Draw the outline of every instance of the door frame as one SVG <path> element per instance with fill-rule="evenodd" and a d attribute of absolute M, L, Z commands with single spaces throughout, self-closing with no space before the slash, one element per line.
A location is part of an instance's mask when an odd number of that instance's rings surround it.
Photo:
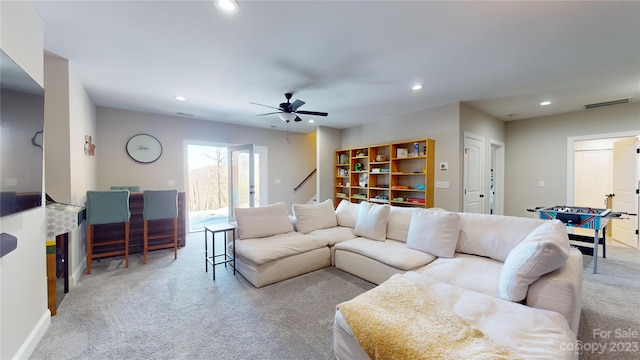
<path fill-rule="evenodd" d="M 567 173 L 566 196 L 566 205 L 570 206 L 574 204 L 574 189 L 575 173 L 574 175 L 575 163 L 574 159 L 575 153 L 575 141 L 592 140 L 611 138 L 620 138 L 640 136 L 640 130 L 636 131 L 631 131 L 612 133 L 607 133 L 577 136 L 567 137 L 566 157 L 567 161 Z"/>

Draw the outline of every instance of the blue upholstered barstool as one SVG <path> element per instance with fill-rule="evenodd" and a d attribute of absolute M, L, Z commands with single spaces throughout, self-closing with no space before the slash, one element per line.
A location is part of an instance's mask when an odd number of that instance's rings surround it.
<path fill-rule="evenodd" d="M 112 256 L 124 255 L 125 259 L 125 267 L 128 267 L 129 242 L 130 222 L 129 199 L 129 191 L 125 190 L 111 190 L 107 191 L 87 191 L 87 274 L 91 274 L 91 264 L 93 259 Z M 112 239 L 96 242 L 94 240 L 94 229 L 95 225 L 116 224 L 124 222 L 125 226 L 124 238 Z M 114 249 L 114 245 L 123 244 L 122 249 Z M 95 250 L 103 247 L 108 250 L 95 252 Z"/>
<path fill-rule="evenodd" d="M 174 251 L 174 259 L 177 259 L 177 252 L 178 244 L 177 240 L 178 202 L 178 195 L 177 190 L 145 190 L 143 193 L 144 202 L 143 213 L 144 226 L 143 227 L 144 246 L 143 251 L 143 263 L 147 264 L 147 254 L 149 250 L 164 249 L 173 247 Z M 158 223 L 164 220 L 172 220 L 172 232 L 155 232 L 149 233 L 149 223 Z M 172 238 L 172 243 L 160 242 L 150 245 L 148 240 L 154 240 L 169 239 Z"/>
<path fill-rule="evenodd" d="M 111 186 L 110 189 L 113 190 L 127 190 L 133 193 L 140 192 L 140 187 L 138 186 Z"/>

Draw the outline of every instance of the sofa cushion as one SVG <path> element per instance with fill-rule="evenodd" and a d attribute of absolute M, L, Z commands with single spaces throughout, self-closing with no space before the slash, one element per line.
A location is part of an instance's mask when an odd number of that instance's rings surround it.
<path fill-rule="evenodd" d="M 565 226 L 558 220 L 551 220 L 544 223 L 535 229 L 519 244 L 509 253 L 500 274 L 499 286 L 500 296 L 504 299 L 512 301 L 521 301 L 526 297 L 529 285 L 542 276 L 561 267 L 567 260 L 570 248 Z"/>
<path fill-rule="evenodd" d="M 390 210 L 390 205 L 381 205 L 367 202 L 363 202 L 359 204 L 360 208 L 354 230 L 354 234 L 363 237 L 375 240 L 384 241 L 386 237 L 387 221 Z"/>
<path fill-rule="evenodd" d="M 525 238 L 528 234 L 545 221 L 544 220 L 522 217 L 470 213 L 459 213 L 460 217 L 460 233 L 456 248 L 456 252 L 485 256 L 499 261 L 504 262 L 512 249 Z"/>
<path fill-rule="evenodd" d="M 355 228 L 356 223 L 358 216 L 359 208 L 359 204 L 352 203 L 348 200 L 342 199 L 335 211 L 336 215 L 337 222 L 339 226 Z"/>
<path fill-rule="evenodd" d="M 413 211 L 407 237 L 407 247 L 429 253 L 439 257 L 451 258 L 454 254 L 459 234 L 459 229 L 460 217 L 458 213 L 415 208 Z"/>
<path fill-rule="evenodd" d="M 428 264 L 425 268 L 418 270 L 419 273 L 427 275 L 437 280 L 442 281 L 463 288 L 483 293 L 492 296 L 499 297 L 498 283 L 503 263 L 489 258 L 459 253 L 456 253 L 453 258 L 448 259 L 440 258 Z"/>
<path fill-rule="evenodd" d="M 266 237 L 274 235 L 287 233 L 293 231 L 293 227 L 284 202 L 279 202 L 268 206 L 249 208 L 235 208 L 234 210 L 238 226 L 238 238 L 241 239 Z"/>
<path fill-rule="evenodd" d="M 411 219 L 413 208 L 407 207 L 391 206 L 388 219 L 387 228 L 387 239 L 390 239 L 405 242 L 407 241 L 407 236 Z"/>
<path fill-rule="evenodd" d="M 327 239 L 329 246 L 332 246 L 340 242 L 356 238 L 357 237 L 353 232 L 353 228 L 337 226 L 337 227 L 315 230 L 307 234 L 313 236 L 319 236 Z"/>
<path fill-rule="evenodd" d="M 296 232 L 289 232 L 268 237 L 248 239 L 235 242 L 235 252 L 237 257 L 242 258 L 256 265 L 264 264 L 268 262 L 325 247 L 327 246 L 328 242 L 326 238 L 319 236 L 306 235 Z"/>
<path fill-rule="evenodd" d="M 433 255 L 407 248 L 405 243 L 399 241 L 391 240 L 381 241 L 364 238 L 358 238 L 341 242 L 335 245 L 335 250 L 342 250 L 352 252 L 375 260 L 400 270 L 407 271 L 412 270 L 425 265 L 436 259 Z"/>
<path fill-rule="evenodd" d="M 336 227 L 337 223 L 336 216 L 332 200 L 329 199 L 321 203 L 315 204 L 292 204 L 292 212 L 296 219 L 296 226 L 298 231 L 306 234 L 315 230 Z"/>

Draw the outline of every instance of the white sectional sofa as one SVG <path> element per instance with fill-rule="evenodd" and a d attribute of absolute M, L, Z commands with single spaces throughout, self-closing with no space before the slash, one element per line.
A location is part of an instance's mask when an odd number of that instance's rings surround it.
<path fill-rule="evenodd" d="M 236 209 L 238 224 L 238 239 L 236 243 L 236 261 L 239 272 L 257 288 L 330 265 L 379 285 L 394 277 L 403 276 L 416 282 L 416 287 L 440 291 L 437 301 L 486 333 L 501 338 L 506 346 L 516 349 L 515 354 L 529 358 L 571 358 L 570 345 L 558 348 L 562 344 L 575 341 L 581 309 L 582 273 L 582 256 L 578 250 L 570 248 L 565 228 L 560 222 L 517 217 L 449 212 L 437 209 L 417 209 L 367 203 L 356 204 L 343 200 L 335 210 L 331 201 L 310 205 L 293 204 L 293 217 L 289 216 L 284 203 L 251 209 Z M 339 309 L 335 314 L 334 349 L 337 359 L 358 358 L 363 352 Z M 523 324 L 511 324 L 500 329 L 496 324 L 507 319 L 508 314 L 515 316 Z M 474 303 L 491 310 L 487 313 L 473 312 Z M 536 330 L 541 336 L 526 335 Z M 532 351 L 517 350 L 518 346 Z M 543 334 L 548 341 L 540 341 Z"/>

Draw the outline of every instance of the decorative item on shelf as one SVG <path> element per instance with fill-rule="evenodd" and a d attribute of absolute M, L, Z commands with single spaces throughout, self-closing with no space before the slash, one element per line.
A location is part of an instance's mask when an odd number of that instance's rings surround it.
<path fill-rule="evenodd" d="M 387 168 L 383 168 L 382 167 L 381 172 L 385 173 L 389 173 L 389 169 Z"/>
<path fill-rule="evenodd" d="M 408 156 L 408 150 L 405 148 L 398 148 L 397 151 L 397 158 L 407 158 Z"/>
<path fill-rule="evenodd" d="M 403 190 L 411 188 L 407 185 L 393 185 L 392 184 L 391 189 L 399 190 Z"/>
<path fill-rule="evenodd" d="M 353 194 L 352 196 L 353 198 L 357 198 L 366 199 L 366 195 L 365 194 L 361 194 L 357 193 L 359 194 Z"/>
<path fill-rule="evenodd" d="M 402 202 L 404 201 L 404 198 L 402 197 L 396 197 L 392 199 L 393 201 Z"/>
<path fill-rule="evenodd" d="M 368 174 L 366 173 L 361 173 L 359 177 L 359 186 L 362 187 L 367 187 L 368 185 Z"/>
<path fill-rule="evenodd" d="M 381 169 L 379 168 L 375 168 L 371 169 L 371 172 L 374 173 L 380 173 L 381 171 Z"/>
<path fill-rule="evenodd" d="M 419 156 L 419 152 L 420 148 L 419 144 L 417 142 L 413 144 L 413 151 L 412 156 L 415 157 Z"/>
<path fill-rule="evenodd" d="M 416 190 L 424 190 L 426 189 L 425 185 L 417 185 L 413 188 Z"/>
<path fill-rule="evenodd" d="M 354 171 L 362 171 L 363 169 L 363 164 L 361 163 L 357 163 L 355 164 L 354 165 Z"/>
<path fill-rule="evenodd" d="M 378 162 L 382 162 L 385 161 L 385 157 L 384 154 L 378 154 L 376 157 L 376 161 Z"/>
<path fill-rule="evenodd" d="M 365 157 L 366 155 L 367 154 L 363 151 L 359 151 L 356 153 L 356 157 Z"/>
<path fill-rule="evenodd" d="M 84 151 L 85 155 L 92 156 L 96 155 L 95 154 L 95 146 L 92 142 L 92 136 L 88 135 L 85 135 Z"/>
<path fill-rule="evenodd" d="M 425 203 L 425 200 L 420 198 L 407 198 L 406 200 L 407 202 L 423 204 Z"/>

